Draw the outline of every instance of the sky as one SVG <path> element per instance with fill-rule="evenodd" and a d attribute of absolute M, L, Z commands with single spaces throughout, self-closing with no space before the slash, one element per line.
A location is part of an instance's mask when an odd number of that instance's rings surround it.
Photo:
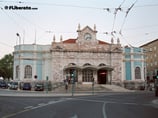
<path fill-rule="evenodd" d="M 0 58 L 4 57 L 4 55 L 14 52 L 14 46 L 20 44 L 33 44 L 33 43 L 45 45 L 50 45 L 53 40 L 53 36 L 57 37 L 56 38 L 56 42 L 60 40 L 61 34 L 64 40 L 71 38 L 77 38 L 77 31 L 78 25 L 80 23 L 81 29 L 88 25 L 93 29 L 95 23 L 96 26 L 97 34 L 97 39 L 107 42 L 110 42 L 111 38 L 114 38 L 115 43 L 119 37 L 121 45 L 123 46 L 127 45 L 131 46 L 138 47 L 146 43 L 158 38 L 158 21 L 157 23 L 158 15 L 158 0 L 0 0 Z M 6 6 L 30 7 L 35 8 L 39 8 L 36 10 L 18 10 L 6 9 Z M 21 43 L 19 39 L 21 36 Z M 17 32 L 19 35 L 17 37 Z"/>

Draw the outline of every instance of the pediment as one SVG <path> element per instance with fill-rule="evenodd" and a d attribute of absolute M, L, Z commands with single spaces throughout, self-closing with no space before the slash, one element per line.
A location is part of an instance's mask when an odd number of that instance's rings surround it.
<path fill-rule="evenodd" d="M 116 48 L 112 49 L 112 51 L 117 52 L 122 52 L 122 49 L 119 47 L 114 47 Z"/>
<path fill-rule="evenodd" d="M 82 29 L 83 33 L 84 31 L 88 31 L 93 32 L 94 30 L 88 26 L 87 26 Z"/>

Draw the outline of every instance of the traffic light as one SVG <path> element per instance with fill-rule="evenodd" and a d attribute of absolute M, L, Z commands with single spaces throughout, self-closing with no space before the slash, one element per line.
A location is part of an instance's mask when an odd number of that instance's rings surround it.
<path fill-rule="evenodd" d="M 70 76 L 72 77 L 76 77 L 76 70 L 74 69 L 70 69 Z"/>
<path fill-rule="evenodd" d="M 75 69 L 70 69 L 70 73 L 71 83 L 74 84 L 75 82 L 76 77 L 76 73 Z"/>

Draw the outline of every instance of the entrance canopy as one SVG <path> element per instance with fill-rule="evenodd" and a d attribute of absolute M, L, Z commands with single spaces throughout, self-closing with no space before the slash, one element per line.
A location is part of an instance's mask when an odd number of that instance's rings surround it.
<path fill-rule="evenodd" d="M 80 66 L 74 65 L 68 65 L 66 66 L 65 66 L 63 70 L 72 69 L 79 69 L 80 71 L 81 67 Z"/>
<path fill-rule="evenodd" d="M 80 67 L 82 68 L 82 70 L 86 69 L 97 70 L 97 66 L 91 65 L 88 65 Z"/>
<path fill-rule="evenodd" d="M 71 69 L 75 69 L 82 70 L 86 69 L 97 70 L 104 70 L 113 71 L 113 67 L 107 66 L 108 65 L 102 66 L 97 66 L 91 65 L 81 66 L 69 64 L 70 65 L 65 66 L 64 69 L 64 70 Z"/>
<path fill-rule="evenodd" d="M 99 66 L 98 65 L 97 70 L 102 70 L 100 69 L 104 70 L 113 71 L 114 69 L 112 67 L 108 66 Z"/>

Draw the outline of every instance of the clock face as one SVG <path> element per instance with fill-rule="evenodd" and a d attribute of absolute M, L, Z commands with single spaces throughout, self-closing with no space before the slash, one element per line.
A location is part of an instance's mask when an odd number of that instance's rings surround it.
<path fill-rule="evenodd" d="M 91 40 L 92 37 L 91 34 L 87 33 L 84 35 L 84 39 L 87 40 Z"/>

